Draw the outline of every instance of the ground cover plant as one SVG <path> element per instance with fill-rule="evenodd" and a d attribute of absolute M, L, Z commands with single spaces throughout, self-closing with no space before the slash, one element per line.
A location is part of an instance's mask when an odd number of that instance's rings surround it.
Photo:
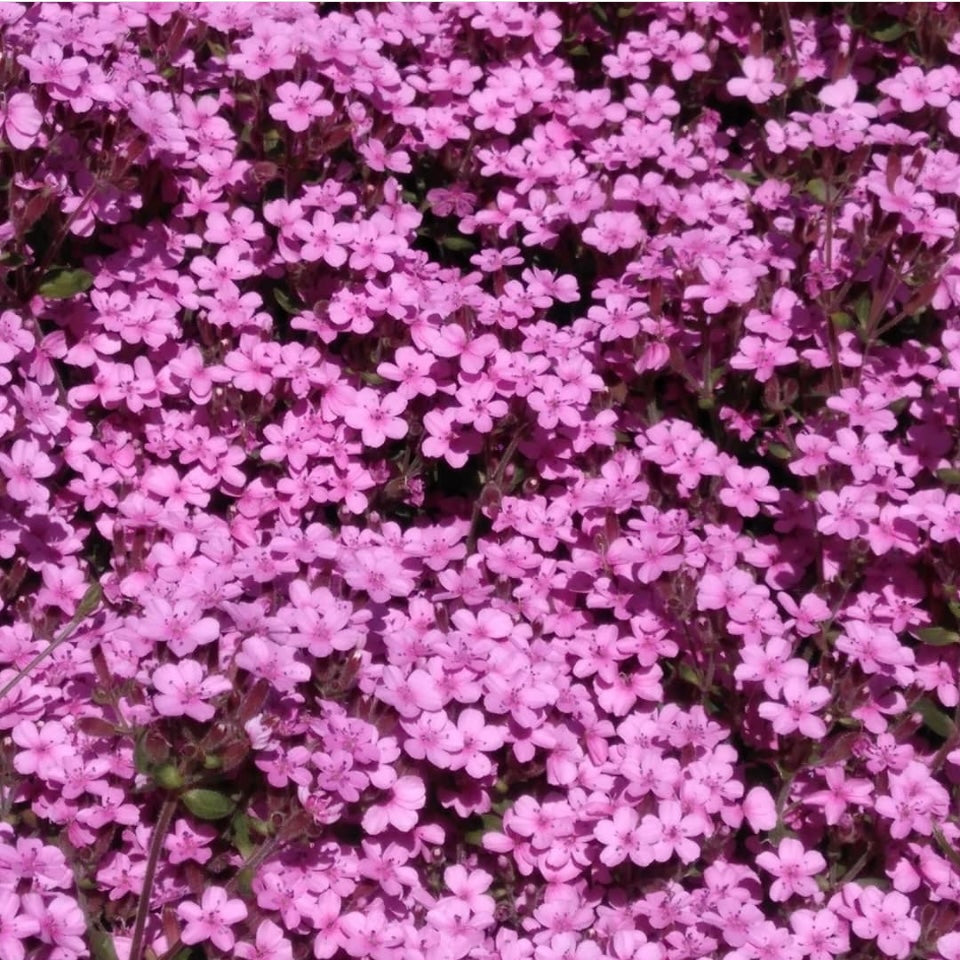
<path fill-rule="evenodd" d="M 960 959 L 960 451 L 960 12 L 954 4 L 1 3 L 0 18 L 0 952 L 1 960 L 695 960 Z"/>

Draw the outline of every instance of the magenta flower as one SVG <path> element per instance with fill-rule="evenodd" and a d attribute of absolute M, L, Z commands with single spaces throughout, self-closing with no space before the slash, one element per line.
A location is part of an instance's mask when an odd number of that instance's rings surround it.
<path fill-rule="evenodd" d="M 408 430 L 408 423 L 400 416 L 407 407 L 407 401 L 398 393 L 381 396 L 371 389 L 365 388 L 357 393 L 352 404 L 345 412 L 344 418 L 348 425 L 361 432 L 363 443 L 367 446 L 376 448 L 382 446 L 388 439 L 399 439 L 405 436 Z"/>
<path fill-rule="evenodd" d="M 743 76 L 732 79 L 727 82 L 727 90 L 733 96 L 746 97 L 751 103 L 761 104 L 785 91 L 785 85 L 774 80 L 775 68 L 773 61 L 764 57 L 756 57 L 748 55 L 742 61 Z"/>
<path fill-rule="evenodd" d="M 830 825 L 837 824 L 849 806 L 865 807 L 869 805 L 874 786 L 867 780 L 847 777 L 842 767 L 832 767 L 824 771 L 823 775 L 827 785 L 825 789 L 814 792 L 807 797 L 807 802 L 817 805 L 823 810 L 826 823 Z"/>
<path fill-rule="evenodd" d="M 735 509 L 744 517 L 753 517 L 759 513 L 759 503 L 776 503 L 779 499 L 779 493 L 776 488 L 769 484 L 770 477 L 768 471 L 761 467 L 743 468 L 735 463 L 727 468 L 724 474 L 727 486 L 720 491 L 720 502 Z"/>
<path fill-rule="evenodd" d="M 918 941 L 921 931 L 920 923 L 911 916 L 912 908 L 909 899 L 902 893 L 895 891 L 887 893 L 876 887 L 865 887 L 860 896 L 857 905 L 860 914 L 852 920 L 852 930 L 858 937 L 876 941 L 879 949 L 884 955 L 902 960 L 908 956 L 913 945 Z"/>
<path fill-rule="evenodd" d="M 10 145 L 19 150 L 26 150 L 35 143 L 43 122 L 43 117 L 36 107 L 33 97 L 28 93 L 15 93 L 8 98 L 5 104 L 0 105 L 0 127 Z"/>
<path fill-rule="evenodd" d="M 776 806 L 774 801 L 768 790 L 762 787 L 753 787 L 745 796 L 742 803 L 743 814 L 752 830 L 757 833 L 768 830 L 772 830 L 776 825 L 778 820 Z"/>
<path fill-rule="evenodd" d="M 786 735 L 797 731 L 812 739 L 820 739 L 826 734 L 827 728 L 823 720 L 816 715 L 830 700 L 830 691 L 822 686 L 808 687 L 806 678 L 790 677 L 784 682 L 781 693 L 784 703 L 764 702 L 758 707 L 760 716 L 770 720 L 775 733 Z"/>
<path fill-rule="evenodd" d="M 39 919 L 25 912 L 19 912 L 21 898 L 11 890 L 0 890 L 0 953 L 11 960 L 25 960 L 26 952 L 24 941 L 40 932 L 41 926 Z"/>
<path fill-rule="evenodd" d="M 730 360 L 731 368 L 739 370 L 753 370 L 758 382 L 765 383 L 773 376 L 777 367 L 793 364 L 798 360 L 798 353 L 791 347 L 775 340 L 745 335 L 740 341 L 738 351 Z"/>
<path fill-rule="evenodd" d="M 751 273 L 742 266 L 723 266 L 716 260 L 708 258 L 700 262 L 699 269 L 705 283 L 688 285 L 683 294 L 685 298 L 702 299 L 704 311 L 711 315 L 721 313 L 730 303 L 743 304 L 750 302 L 755 294 L 755 281 Z"/>
<path fill-rule="evenodd" d="M 363 818 L 363 828 L 371 834 L 379 834 L 392 827 L 402 832 L 409 832 L 416 826 L 419 816 L 418 812 L 426 803 L 426 793 L 423 781 L 419 777 L 405 776 L 398 779 L 391 788 L 391 798 L 384 804 L 376 804 L 368 808 Z"/>
<path fill-rule="evenodd" d="M 87 930 L 83 912 L 73 898 L 59 894 L 47 899 L 34 892 L 22 894 L 21 903 L 24 917 L 29 918 L 26 923 L 13 921 L 13 926 L 25 931 L 35 924 L 38 928 L 37 935 L 41 942 L 50 947 L 52 956 L 78 957 L 86 953 L 85 939 Z"/>
<path fill-rule="evenodd" d="M 42 503 L 48 499 L 48 491 L 38 481 L 51 476 L 56 469 L 52 460 L 42 452 L 38 443 L 33 440 L 17 439 L 11 445 L 9 454 L 0 452 L 0 471 L 6 479 L 6 494 L 14 500 L 29 503 Z"/>
<path fill-rule="evenodd" d="M 215 708 L 205 701 L 230 690 L 232 685 L 227 678 L 219 675 L 207 676 L 201 664 L 191 659 L 184 659 L 175 664 L 166 664 L 153 671 L 152 683 L 159 692 L 152 697 L 156 710 L 163 716 L 187 716 L 201 722 L 209 721 L 215 714 Z"/>
<path fill-rule="evenodd" d="M 776 854 L 770 851 L 761 852 L 756 858 L 756 864 L 777 878 L 770 887 L 770 898 L 775 901 L 786 901 L 792 896 L 812 897 L 816 899 L 818 895 L 817 883 L 813 878 L 827 867 L 825 860 L 819 852 L 806 850 L 800 841 L 790 838 L 785 838 L 780 841 Z"/>
<path fill-rule="evenodd" d="M 34 775 L 41 780 L 52 781 L 62 781 L 64 774 L 64 763 L 74 752 L 74 747 L 70 745 L 67 732 L 62 723 L 53 719 L 39 726 L 28 719 L 15 725 L 12 731 L 13 742 L 21 749 L 14 756 L 13 764 L 15 771 L 25 775 Z"/>
<path fill-rule="evenodd" d="M 333 105 L 323 98 L 323 88 L 318 84 L 309 80 L 299 85 L 292 82 L 286 82 L 279 85 L 276 90 L 278 102 L 271 104 L 268 111 L 273 118 L 285 123 L 292 131 L 301 132 L 306 131 L 314 119 L 329 116 L 333 113 Z"/>
<path fill-rule="evenodd" d="M 241 899 L 230 899 L 223 887 L 211 886 L 204 890 L 200 903 L 184 902 L 177 907 L 177 915 L 186 923 L 181 932 L 181 942 L 191 945 L 210 940 L 219 950 L 228 951 L 234 948 L 235 936 L 231 928 L 247 917 L 247 908 Z"/>
<path fill-rule="evenodd" d="M 292 944 L 284 935 L 283 929 L 267 918 L 261 922 L 258 927 L 254 944 L 242 942 L 237 943 L 233 949 L 234 954 L 242 960 L 292 960 Z"/>

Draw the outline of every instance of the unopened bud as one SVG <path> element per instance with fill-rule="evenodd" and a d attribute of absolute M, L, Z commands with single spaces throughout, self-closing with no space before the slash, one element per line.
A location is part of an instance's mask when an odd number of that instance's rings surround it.
<path fill-rule="evenodd" d="M 154 781 L 161 787 L 168 790 L 176 790 L 181 788 L 184 784 L 184 779 L 175 765 L 171 764 L 165 764 L 156 770 L 153 776 Z"/>

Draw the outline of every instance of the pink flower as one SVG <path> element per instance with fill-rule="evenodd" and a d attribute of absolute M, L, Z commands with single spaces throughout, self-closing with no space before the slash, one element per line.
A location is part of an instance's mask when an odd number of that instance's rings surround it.
<path fill-rule="evenodd" d="M 336 222 L 332 214 L 323 210 L 314 212 L 312 220 L 299 219 L 294 222 L 293 231 L 298 238 L 305 242 L 298 255 L 307 262 L 323 261 L 335 269 L 344 265 L 348 257 L 347 246 L 353 237 L 355 228 L 349 223 Z"/>
<path fill-rule="evenodd" d="M 160 692 L 153 697 L 154 708 L 163 716 L 187 716 L 202 723 L 212 719 L 216 712 L 214 707 L 204 701 L 230 690 L 233 686 L 227 678 L 219 675 L 206 676 L 203 667 L 196 660 L 186 659 L 174 664 L 166 664 L 157 668 L 152 675 L 153 686 Z"/>
<path fill-rule="evenodd" d="M 798 359 L 798 355 L 792 347 L 776 341 L 759 337 L 744 336 L 738 346 L 738 351 L 730 360 L 730 368 L 740 370 L 753 370 L 759 382 L 764 383 L 772 377 L 776 367 L 795 363 Z"/>
<path fill-rule="evenodd" d="M 879 515 L 879 507 L 873 502 L 870 493 L 855 487 L 845 486 L 838 492 L 831 490 L 823 490 L 818 494 L 817 504 L 823 512 L 817 522 L 817 531 L 828 535 L 835 534 L 844 540 L 852 540 L 868 530 L 867 522 Z"/>
<path fill-rule="evenodd" d="M 629 807 L 619 807 L 613 814 L 612 818 L 601 821 L 594 827 L 594 835 L 604 846 L 599 859 L 608 866 L 616 866 L 627 858 L 639 866 L 645 866 L 653 862 L 655 854 L 654 847 L 663 832 L 656 816 L 646 815 L 641 823 L 640 817 L 635 810 Z"/>
<path fill-rule="evenodd" d="M 269 919 L 261 920 L 257 929 L 255 945 L 243 942 L 237 943 L 233 949 L 234 954 L 242 960 L 292 960 L 293 955 L 291 942 L 285 937 L 283 929 Z"/>
<path fill-rule="evenodd" d="M 806 851 L 801 841 L 791 838 L 785 838 L 780 841 L 776 854 L 770 851 L 761 852 L 756 858 L 756 864 L 777 878 L 770 887 L 769 897 L 775 901 L 786 901 L 792 896 L 810 897 L 817 898 L 819 894 L 818 886 L 813 877 L 826 869 L 826 861 L 818 851 Z"/>
<path fill-rule="evenodd" d="M 733 96 L 744 96 L 752 103 L 761 104 L 785 91 L 785 85 L 774 80 L 775 72 L 774 62 L 768 58 L 748 56 L 744 57 L 742 64 L 743 77 L 729 80 L 726 85 L 729 93 Z"/>
<path fill-rule="evenodd" d="M 898 101 L 901 109 L 906 113 L 915 113 L 927 105 L 938 107 L 946 107 L 951 99 L 951 93 L 943 70 L 935 69 L 926 74 L 918 66 L 906 66 L 895 76 L 880 82 L 877 89 Z"/>
<path fill-rule="evenodd" d="M 846 952 L 849 948 L 849 940 L 845 926 L 834 913 L 827 909 L 816 911 L 801 909 L 790 913 L 790 924 L 793 929 L 797 945 L 810 960 L 829 960 L 838 955 Z"/>
<path fill-rule="evenodd" d="M 484 714 L 479 710 L 467 707 L 460 715 L 457 720 L 460 742 L 459 747 L 451 759 L 451 769 L 465 769 L 468 775 L 478 779 L 488 775 L 493 768 L 492 762 L 486 754 L 497 750 L 504 744 L 506 735 L 501 727 L 487 724 Z"/>
<path fill-rule="evenodd" d="M 26 953 L 23 941 L 41 932 L 39 919 L 26 913 L 19 913 L 20 897 L 11 890 L 1 889 L 0 894 L 0 955 L 11 960 L 24 960 Z"/>
<path fill-rule="evenodd" d="M 407 400 L 398 393 L 381 396 L 369 388 L 363 388 L 356 394 L 353 403 L 345 410 L 344 418 L 348 425 L 361 432 L 363 442 L 366 446 L 374 448 L 383 446 L 387 439 L 399 439 L 405 436 L 408 430 L 408 423 L 400 416 L 407 407 Z"/>
<path fill-rule="evenodd" d="M 781 694 L 784 704 L 769 702 L 760 703 L 759 715 L 771 721 L 774 731 L 779 734 L 786 735 L 797 731 L 812 739 L 821 739 L 826 733 L 826 724 L 814 714 L 830 701 L 830 690 L 821 686 L 808 687 L 805 678 L 791 677 L 785 681 Z"/>
<path fill-rule="evenodd" d="M 279 102 L 270 105 L 269 112 L 272 117 L 285 123 L 292 131 L 301 132 L 307 130 L 313 119 L 329 116 L 333 113 L 333 105 L 322 97 L 323 89 L 319 84 L 309 80 L 300 85 L 292 82 L 284 82 L 278 86 L 276 92 Z"/>
<path fill-rule="evenodd" d="M 18 150 L 27 149 L 35 143 L 43 122 L 43 117 L 36 107 L 32 96 L 28 93 L 15 93 L 8 98 L 5 105 L 0 106 L 0 124 L 9 143 Z"/>
<path fill-rule="evenodd" d="M 635 248 L 646 235 L 639 217 L 632 213 L 604 212 L 594 215 L 593 225 L 585 229 L 582 234 L 584 242 L 594 247 L 603 253 L 612 254 L 620 250 Z"/>
<path fill-rule="evenodd" d="M 745 267 L 722 265 L 717 260 L 706 258 L 698 265 L 704 284 L 690 284 L 684 291 L 684 298 L 703 299 L 703 310 L 710 315 L 719 314 L 731 303 L 744 304 L 752 300 L 756 291 L 756 283 L 751 273 Z"/>
<path fill-rule="evenodd" d="M 944 960 L 960 960 L 960 932 L 948 933 L 938 939 L 937 944 L 937 948 Z"/>
<path fill-rule="evenodd" d="M 211 827 L 204 825 L 194 826 L 181 818 L 176 821 L 172 830 L 164 839 L 164 848 L 168 853 L 168 859 L 171 864 L 177 864 L 192 860 L 200 864 L 208 862 L 213 855 L 208 846 L 216 837 L 216 831 Z"/>
<path fill-rule="evenodd" d="M 229 899 L 226 889 L 216 886 L 209 886 L 204 890 L 200 904 L 185 902 L 180 904 L 177 909 L 177 914 L 186 924 L 181 933 L 181 939 L 184 944 L 192 945 L 209 940 L 220 950 L 229 951 L 234 948 L 235 936 L 231 928 L 247 917 L 247 908 L 241 899 Z"/>
<path fill-rule="evenodd" d="M 74 748 L 68 741 L 67 731 L 59 721 L 50 720 L 38 727 L 33 721 L 25 720 L 13 726 L 12 735 L 14 743 L 21 748 L 14 757 L 13 764 L 15 770 L 24 775 L 34 775 L 41 780 L 50 781 L 62 781 L 64 777 L 64 761 L 74 754 Z"/>
<path fill-rule="evenodd" d="M 50 952 L 50 956 L 77 957 L 86 954 L 85 939 L 87 928 L 83 912 L 73 898 L 59 894 L 48 900 L 37 892 L 23 893 L 22 900 L 23 913 L 39 927 L 37 934 L 41 942 L 53 948 Z M 21 924 L 21 929 L 27 929 L 31 925 L 28 920 L 28 924 Z"/>
<path fill-rule="evenodd" d="M 762 787 L 754 787 L 747 793 L 742 802 L 742 809 L 750 827 L 755 833 L 773 829 L 777 823 L 777 813 L 774 801 L 768 790 Z"/>
<path fill-rule="evenodd" d="M 469 871 L 461 865 L 453 865 L 444 870 L 444 880 L 447 887 L 457 900 L 461 902 L 474 914 L 484 914 L 492 916 L 495 908 L 494 898 L 486 894 L 493 881 L 493 876 L 482 869 Z"/>
<path fill-rule="evenodd" d="M 719 500 L 724 504 L 735 509 L 744 517 L 758 516 L 760 503 L 776 503 L 779 499 L 779 493 L 769 482 L 770 477 L 768 471 L 761 467 L 744 468 L 737 464 L 733 464 L 726 469 L 724 477 L 728 485 L 720 491 Z"/>
<path fill-rule="evenodd" d="M 426 803 L 426 792 L 423 781 L 419 777 L 405 776 L 399 778 L 392 786 L 390 800 L 384 804 L 376 804 L 369 807 L 363 817 L 362 823 L 364 830 L 372 834 L 379 834 L 392 827 L 402 832 L 409 832 L 415 827 L 419 819 L 418 812 Z"/>
<path fill-rule="evenodd" d="M 830 825 L 837 824 L 850 805 L 864 807 L 869 805 L 873 788 L 869 781 L 861 779 L 847 778 L 842 766 L 828 768 L 824 773 L 828 788 L 810 794 L 807 798 L 807 802 L 818 805 L 823 809 L 826 823 Z"/>
<path fill-rule="evenodd" d="M 885 893 L 873 885 L 863 889 L 857 904 L 860 915 L 852 920 L 852 931 L 859 937 L 876 941 L 880 951 L 887 956 L 903 960 L 909 955 L 911 948 L 919 939 L 921 931 L 920 923 L 911 916 L 912 910 L 910 900 L 903 894 L 896 891 Z"/>
<path fill-rule="evenodd" d="M 38 443 L 34 440 L 17 439 L 12 443 L 9 454 L 0 452 L 0 470 L 6 479 L 6 492 L 9 497 L 20 502 L 45 502 L 49 497 L 48 491 L 36 481 L 50 477 L 56 469 L 52 460 L 42 452 Z"/>
<path fill-rule="evenodd" d="M 655 819 L 657 835 L 653 843 L 653 856 L 659 862 L 665 862 L 677 855 L 684 864 L 692 863 L 700 853 L 700 847 L 692 838 L 703 835 L 706 829 L 704 816 L 698 813 L 685 813 L 681 804 L 674 800 L 665 800 L 660 803 L 658 813 Z"/>

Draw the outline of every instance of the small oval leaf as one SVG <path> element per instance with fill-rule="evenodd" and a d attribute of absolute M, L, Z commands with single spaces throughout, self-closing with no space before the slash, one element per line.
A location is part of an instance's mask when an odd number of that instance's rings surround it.
<path fill-rule="evenodd" d="M 233 812 L 235 804 L 228 796 L 220 792 L 213 790 L 198 788 L 187 791 L 182 797 L 183 803 L 192 814 L 200 819 L 207 820 L 215 820 L 225 818 Z"/>
<path fill-rule="evenodd" d="M 919 629 L 917 633 L 919 638 L 923 643 L 934 646 L 944 646 L 960 643 L 960 633 L 939 627 Z"/>
<path fill-rule="evenodd" d="M 38 293 L 42 296 L 49 299 L 67 299 L 92 287 L 93 277 L 88 271 L 81 269 L 70 269 L 65 268 L 50 272 L 38 287 Z"/>
<path fill-rule="evenodd" d="M 914 710 L 921 715 L 925 726 L 934 733 L 946 739 L 954 733 L 955 727 L 951 718 L 936 706 L 935 702 L 925 697 L 919 700 L 914 706 Z"/>

